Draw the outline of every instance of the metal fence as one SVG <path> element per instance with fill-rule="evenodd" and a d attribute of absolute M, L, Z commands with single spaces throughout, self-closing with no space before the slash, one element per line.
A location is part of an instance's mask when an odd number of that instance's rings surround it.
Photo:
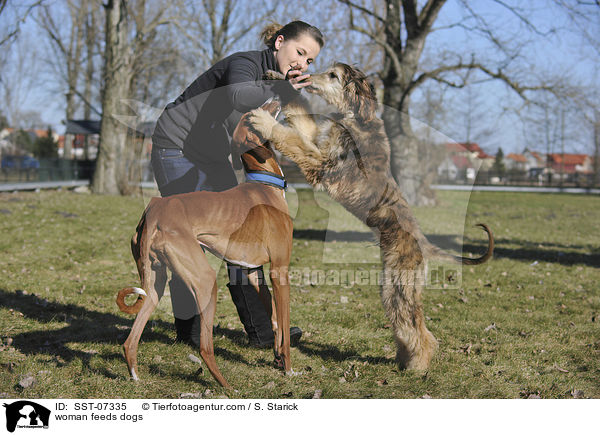
<path fill-rule="evenodd" d="M 88 180 L 92 179 L 96 161 L 88 160 L 43 159 L 38 159 L 36 165 L 30 164 L 22 166 L 18 164 L 8 165 L 4 164 L 0 171 L 0 182 L 5 183 L 47 181 L 84 180 Z"/>

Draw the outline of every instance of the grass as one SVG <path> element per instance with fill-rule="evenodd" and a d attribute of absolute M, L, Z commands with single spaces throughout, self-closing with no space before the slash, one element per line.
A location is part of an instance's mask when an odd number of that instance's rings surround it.
<path fill-rule="evenodd" d="M 272 367 L 272 351 L 249 348 L 226 286 L 225 269 L 214 257 L 209 261 L 220 270 L 215 336 L 217 363 L 236 391 L 226 392 L 187 355 L 198 353 L 184 344 L 173 344 L 175 335 L 168 292 L 163 299 L 143 334 L 139 355 L 140 383 L 130 382 L 121 348 L 134 319 L 119 312 L 114 301 L 118 288 L 137 284 L 137 275 L 129 250 L 129 239 L 144 206 L 144 198 L 81 195 L 69 192 L 0 194 L 0 277 L 0 398 L 150 398 L 215 397 L 226 394 L 231 398 L 310 398 L 320 389 L 324 398 L 501 398 L 540 397 L 545 398 L 600 397 L 600 234 L 596 228 L 600 218 L 600 198 L 591 196 L 517 193 L 477 193 L 439 192 L 439 207 L 414 210 L 424 231 L 440 246 L 474 255 L 483 249 L 484 237 L 472 225 L 483 220 L 493 228 L 497 240 L 496 259 L 480 267 L 464 267 L 453 282 L 428 288 L 423 298 L 429 327 L 441 344 L 428 373 L 400 372 L 395 365 L 392 334 L 380 303 L 378 287 L 366 277 L 379 270 L 379 253 L 367 229 L 324 194 L 305 190 L 289 195 L 295 228 L 292 262 L 292 323 L 305 331 L 300 347 L 292 349 L 292 362 L 299 375 L 288 378 Z"/>

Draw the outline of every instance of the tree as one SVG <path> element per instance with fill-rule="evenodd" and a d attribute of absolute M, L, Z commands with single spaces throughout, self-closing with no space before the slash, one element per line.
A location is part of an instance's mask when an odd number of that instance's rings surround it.
<path fill-rule="evenodd" d="M 152 62 L 153 58 L 147 51 L 151 41 L 157 37 L 157 28 L 169 20 L 164 18 L 165 8 L 148 8 L 146 0 L 131 2 L 126 0 L 109 0 L 104 6 L 106 15 L 102 98 L 102 114 L 99 151 L 92 188 L 95 193 L 110 194 L 117 194 L 130 192 L 127 170 L 127 156 L 130 151 L 127 147 L 127 127 L 116 118 L 125 109 L 121 103 L 131 97 L 138 72 L 148 65 L 146 58 Z M 155 10 L 151 14 L 147 20 L 148 10 Z"/>
<path fill-rule="evenodd" d="M 475 80 L 496 80 L 502 82 L 522 99 L 527 100 L 533 91 L 561 92 L 561 82 L 536 79 L 514 67 L 514 63 L 526 41 L 523 36 L 516 35 L 512 41 L 498 35 L 499 30 L 486 20 L 485 16 L 474 9 L 475 5 L 465 0 L 458 0 L 466 15 L 454 23 L 439 26 L 444 29 L 461 28 L 478 39 L 488 41 L 488 52 L 495 52 L 496 58 L 488 55 L 479 59 L 477 53 L 463 53 L 462 47 L 455 48 L 453 52 L 438 53 L 438 59 L 426 66 L 423 61 L 425 43 L 434 31 L 434 26 L 447 0 L 430 0 L 419 2 L 412 0 L 384 0 L 385 7 L 382 13 L 349 0 L 337 0 L 348 7 L 349 29 L 364 34 L 382 48 L 384 61 L 379 76 L 383 85 L 383 118 L 391 147 L 391 169 L 408 202 L 412 204 L 421 204 L 431 202 L 422 194 L 426 189 L 419 171 L 418 157 L 420 144 L 414 133 L 410 122 L 411 98 L 415 90 L 428 80 L 435 80 L 449 87 L 460 88 L 465 87 Z M 517 18 L 527 33 L 545 37 L 544 32 L 536 28 L 528 19 L 521 6 L 513 6 L 503 0 L 492 0 L 491 4 L 504 9 Z M 587 7 L 584 3 L 573 7 Z"/>
<path fill-rule="evenodd" d="M 596 186 L 600 186 L 600 110 L 595 110 L 595 119 L 593 127 L 593 142 L 594 146 L 593 167 L 593 184 Z"/>
<path fill-rule="evenodd" d="M 20 31 L 21 26 L 34 9 L 42 4 L 44 0 L 38 0 L 36 1 L 31 1 L 25 4 L 19 4 L 12 6 L 16 10 L 17 8 L 13 6 L 19 6 L 18 11 L 15 11 L 11 19 L 11 23 L 2 29 L 0 33 L 0 46 L 7 44 L 15 40 Z M 0 14 L 6 16 L 9 10 L 6 6 L 13 2 L 6 0 L 0 0 Z"/>
<path fill-rule="evenodd" d="M 102 96 L 102 107 L 103 113 L 101 124 L 100 142 L 95 174 L 92 187 L 94 192 L 106 194 L 119 194 L 119 163 L 126 137 L 126 128 L 116 120 L 112 115 L 119 113 L 119 102 L 121 98 L 128 98 L 130 93 L 131 65 L 132 60 L 128 44 L 128 17 L 127 4 L 125 0 L 109 0 L 104 6 L 106 13 L 104 67 L 103 76 L 104 86 Z"/>
<path fill-rule="evenodd" d="M 41 158 L 58 158 L 58 143 L 55 141 L 51 127 L 48 127 L 46 136 L 39 137 L 34 141 L 33 146 L 33 153 L 36 157 Z"/>
<path fill-rule="evenodd" d="M 493 166 L 493 170 L 497 176 L 501 179 L 503 179 L 505 175 L 506 171 L 506 169 L 504 161 L 504 153 L 501 147 L 500 147 L 497 152 L 495 158 Z"/>
<path fill-rule="evenodd" d="M 55 5 L 51 9 L 48 5 L 41 7 L 37 21 L 39 26 L 45 31 L 49 38 L 53 52 L 50 60 L 58 71 L 65 84 L 66 110 L 65 115 L 67 120 L 74 119 L 77 106 L 76 94 L 81 75 L 83 51 L 85 42 L 85 27 L 88 10 L 87 4 L 89 0 L 81 0 L 76 3 L 72 0 L 66 2 L 67 10 L 65 11 Z M 72 135 L 65 137 L 63 157 L 69 160 L 72 156 Z M 62 34 L 65 28 L 69 31 L 67 35 Z M 64 17 L 66 11 L 69 17 Z"/>
<path fill-rule="evenodd" d="M 15 132 L 12 140 L 16 148 L 18 154 L 24 154 L 32 152 L 33 148 L 33 143 L 32 136 L 26 130 L 20 129 Z"/>
<path fill-rule="evenodd" d="M 6 117 L 1 111 L 0 114 L 0 131 L 10 126 L 10 125 L 7 118 Z"/>
<path fill-rule="evenodd" d="M 264 25 L 267 19 L 271 18 L 277 9 L 280 2 L 273 2 L 263 3 L 263 9 L 259 8 L 252 2 L 237 2 L 233 0 L 218 1 L 214 0 L 207 0 L 200 2 L 187 0 L 180 4 L 181 9 L 180 18 L 173 23 L 191 45 L 193 52 L 198 54 L 201 60 L 201 65 L 206 68 L 220 60 L 227 54 L 233 51 L 240 51 L 239 43 L 253 30 Z M 193 63 L 197 65 L 197 60 Z"/>

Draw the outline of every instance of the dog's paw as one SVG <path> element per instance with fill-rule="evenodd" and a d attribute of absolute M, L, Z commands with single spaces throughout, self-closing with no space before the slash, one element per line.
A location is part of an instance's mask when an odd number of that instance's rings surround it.
<path fill-rule="evenodd" d="M 267 70 L 263 75 L 263 79 L 266 80 L 285 80 L 285 75 L 279 72 L 272 70 Z"/>
<path fill-rule="evenodd" d="M 263 109 L 258 109 L 251 111 L 249 117 L 248 115 L 248 120 L 252 128 L 265 140 L 269 140 L 271 136 L 273 127 L 277 124 L 276 120 L 270 113 Z"/>

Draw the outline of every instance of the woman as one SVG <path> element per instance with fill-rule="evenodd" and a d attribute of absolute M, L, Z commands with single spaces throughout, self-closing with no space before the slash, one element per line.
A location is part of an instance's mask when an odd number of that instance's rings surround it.
<path fill-rule="evenodd" d="M 261 51 L 238 52 L 218 62 L 194 81 L 174 102 L 169 104 L 159 118 L 153 136 L 152 165 L 157 183 L 162 196 L 201 190 L 221 191 L 234 187 L 237 183 L 230 161 L 230 137 L 242 114 L 260 106 L 269 98 L 277 96 L 283 104 L 299 96 L 300 90 L 311 84 L 309 74 L 304 74 L 323 46 L 323 36 L 317 28 L 301 21 L 293 21 L 284 26 L 274 24 L 266 27 L 260 35 L 268 48 Z M 274 340 L 270 320 L 255 289 L 248 282 L 263 279 L 262 268 L 247 270 L 228 264 L 231 295 L 252 346 L 270 347 Z M 178 340 L 199 347 L 200 319 L 193 296 L 176 275 L 169 282 Z M 262 77 L 267 70 L 275 70 L 287 76 L 285 81 L 263 82 Z M 303 332 L 294 326 L 290 332 L 292 344 L 296 344 Z"/>

